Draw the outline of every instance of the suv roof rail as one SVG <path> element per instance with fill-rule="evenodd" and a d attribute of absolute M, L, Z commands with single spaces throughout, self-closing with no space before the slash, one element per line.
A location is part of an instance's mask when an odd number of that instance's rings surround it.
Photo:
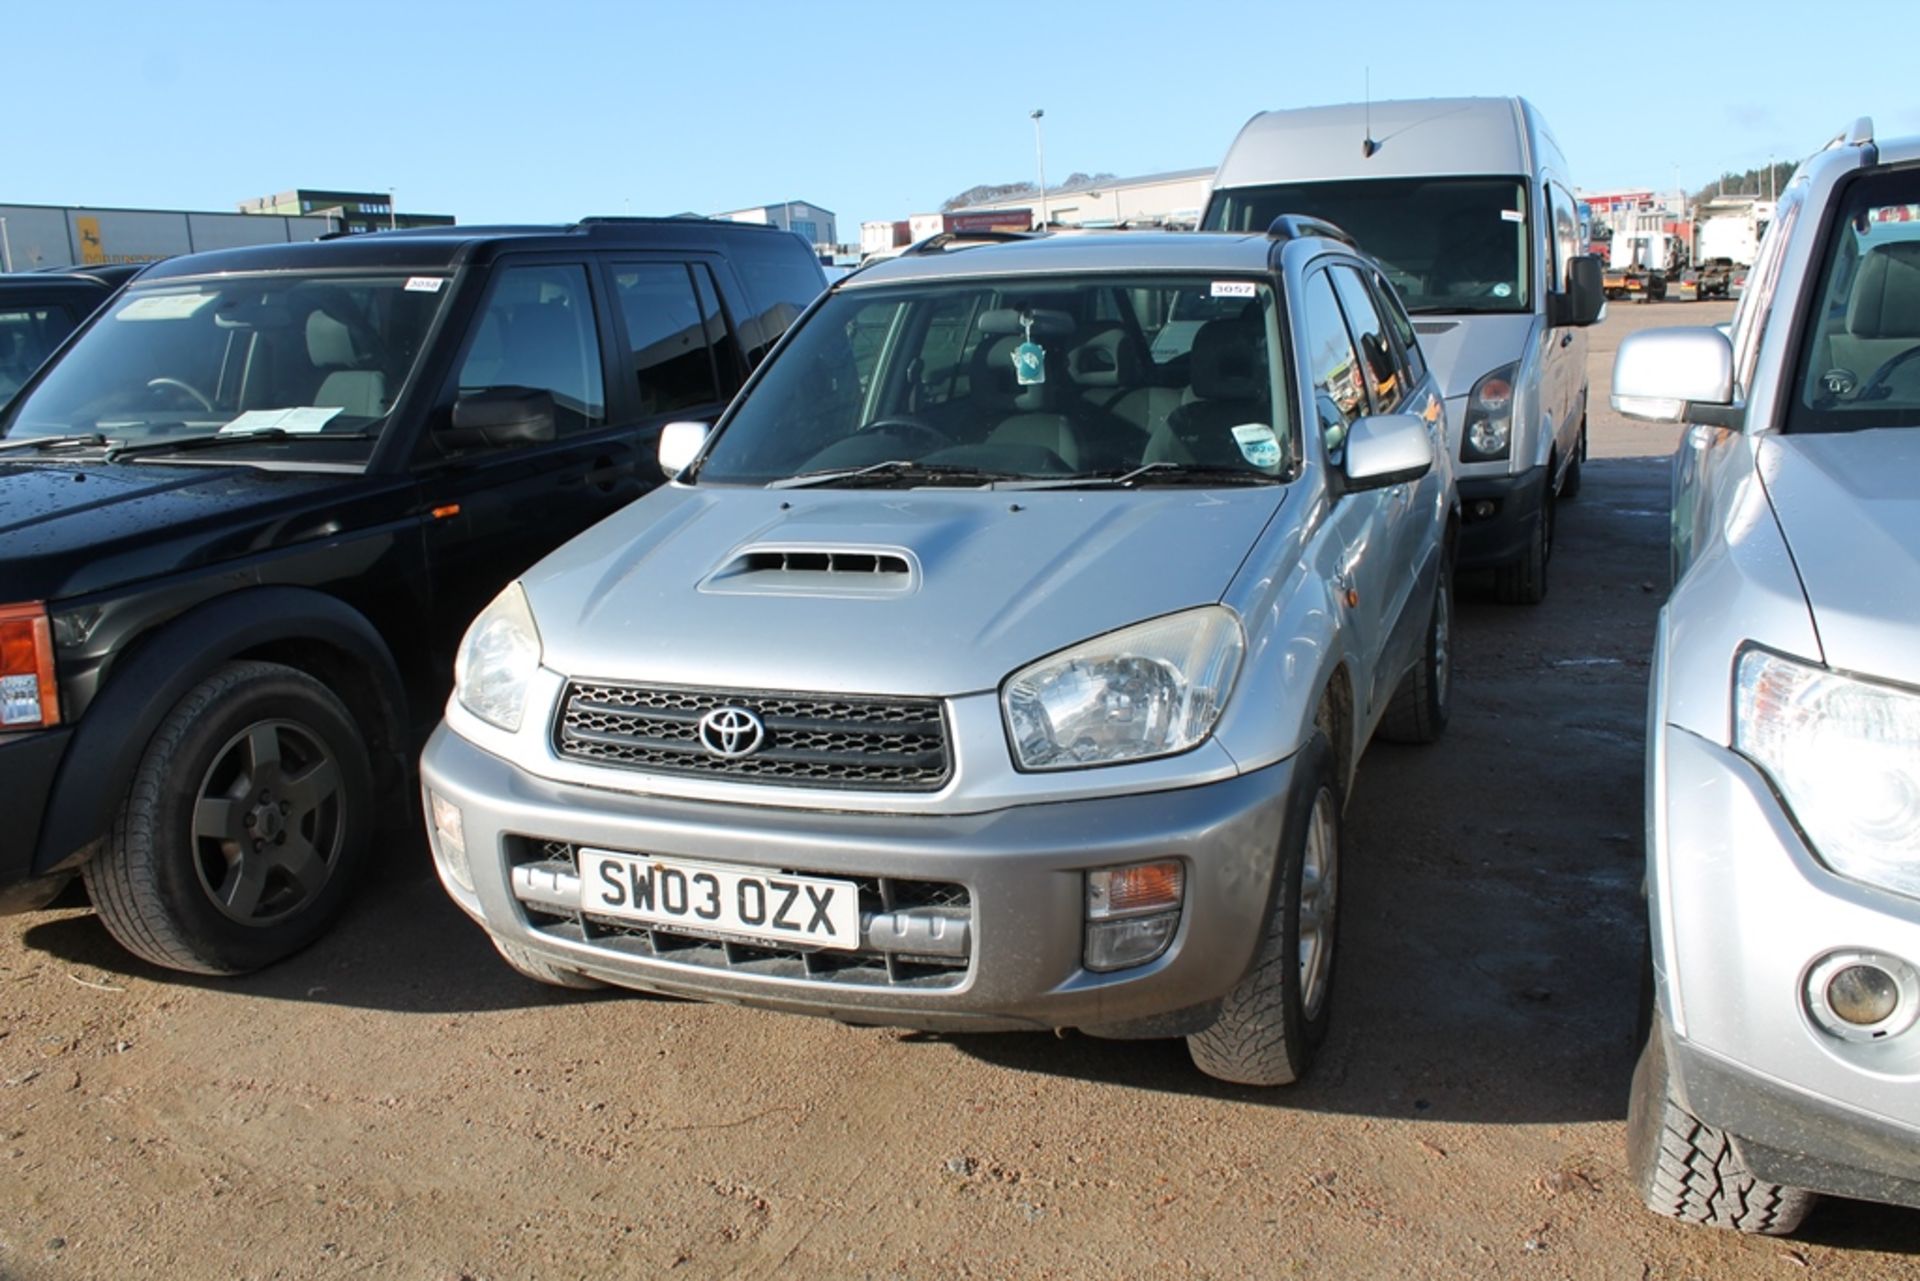
<path fill-rule="evenodd" d="M 713 223 L 731 221 L 688 212 L 672 215 L 591 215 L 580 218 L 575 225 L 581 227 L 672 224 L 691 222 Z M 739 223 L 733 225 L 752 226 L 757 225 L 768 226 L 772 224 Z"/>
<path fill-rule="evenodd" d="M 1842 146 L 1859 146 L 1870 145 L 1875 141 L 1873 120 L 1870 116 L 1863 116 L 1858 118 L 1850 128 L 1841 135 Z"/>
<path fill-rule="evenodd" d="M 916 256 L 945 252 L 951 248 L 982 244 L 1009 243 L 1037 239 L 1050 233 L 1045 232 L 992 229 L 941 232 L 908 246 L 899 256 Z"/>
<path fill-rule="evenodd" d="M 1278 241 L 1287 241 L 1308 237 L 1332 238 L 1354 248 L 1360 247 L 1354 237 L 1330 221 L 1299 214 L 1282 214 L 1271 222 L 1266 233 L 1269 238 Z"/>

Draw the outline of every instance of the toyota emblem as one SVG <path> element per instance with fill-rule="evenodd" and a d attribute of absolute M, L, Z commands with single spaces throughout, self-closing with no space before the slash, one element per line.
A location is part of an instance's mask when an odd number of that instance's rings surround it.
<path fill-rule="evenodd" d="M 750 710 L 735 706 L 722 706 L 708 711 L 699 721 L 697 735 L 702 746 L 713 756 L 729 760 L 743 758 L 759 750 L 765 739 L 765 725 L 759 716 Z"/>

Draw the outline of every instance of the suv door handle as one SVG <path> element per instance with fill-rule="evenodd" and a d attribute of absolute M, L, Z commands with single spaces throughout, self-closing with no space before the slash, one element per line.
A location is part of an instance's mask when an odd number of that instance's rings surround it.
<path fill-rule="evenodd" d="M 1562 334 L 1559 345 L 1563 348 L 1571 345 L 1573 341 L 1573 333 L 1569 330 Z"/>

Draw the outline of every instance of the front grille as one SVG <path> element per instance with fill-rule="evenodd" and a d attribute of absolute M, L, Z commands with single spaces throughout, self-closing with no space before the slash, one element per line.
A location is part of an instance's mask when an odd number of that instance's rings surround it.
<path fill-rule="evenodd" d="M 798 868 L 776 869 L 783 874 L 853 880 L 858 889 L 863 945 L 857 950 L 813 949 L 724 937 L 692 930 L 588 914 L 578 910 L 578 847 L 570 843 L 513 835 L 507 842 L 516 895 L 531 928 L 548 936 L 627 955 L 762 977 L 832 982 L 860 986 L 936 989 L 956 986 L 963 980 L 971 958 L 971 896 L 964 884 L 894 878 L 850 878 Z M 913 950 L 912 937 L 927 938 L 934 923 L 946 927 L 938 932 L 947 941 L 943 952 Z M 902 925 L 904 936 L 888 928 Z"/>
<path fill-rule="evenodd" d="M 951 777 L 951 762 L 942 703 L 938 699 L 794 694 L 627 685 L 601 682 L 570 682 L 564 694 L 554 730 L 554 747 L 564 757 L 657 772 L 722 777 L 747 782 L 902 791 L 936 791 Z M 706 713 L 725 706 L 751 710 L 765 724 L 765 742 L 750 755 L 728 758 L 712 754 L 699 742 L 699 722 Z"/>

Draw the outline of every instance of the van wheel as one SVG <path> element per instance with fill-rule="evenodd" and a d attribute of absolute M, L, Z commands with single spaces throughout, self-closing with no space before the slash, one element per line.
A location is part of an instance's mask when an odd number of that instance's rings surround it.
<path fill-rule="evenodd" d="M 1376 733 L 1387 741 L 1423 744 L 1438 740 L 1450 715 L 1452 580 L 1450 549 L 1444 549 L 1426 639 L 1419 662 L 1401 678 Z"/>
<path fill-rule="evenodd" d="M 577 990 L 593 990 L 603 988 L 604 984 L 577 971 L 556 965 L 520 946 L 495 938 L 491 940 L 499 954 L 509 967 L 524 977 L 546 985 Z"/>
<path fill-rule="evenodd" d="M 1552 553 L 1555 517 L 1552 483 L 1549 477 L 1526 551 L 1519 560 L 1495 569 L 1495 586 L 1498 600 L 1505 604 L 1539 604 L 1547 594 L 1547 569 Z"/>
<path fill-rule="evenodd" d="M 242 974 L 284 958 L 316 940 L 342 908 L 368 845 L 374 789 L 363 734 L 342 702 L 317 680 L 293 668 L 259 661 L 226 664 L 188 693 L 169 713 L 148 745 L 101 850 L 82 869 L 87 888 L 106 929 L 129 951 L 162 967 L 214 975 Z"/>
<path fill-rule="evenodd" d="M 1680 1221 L 1762 1235 L 1786 1235 L 1798 1228 L 1818 1198 L 1810 1192 L 1762 1181 L 1745 1168 L 1725 1133 L 1698 1119 L 1673 1099 L 1662 1028 L 1653 1028 L 1635 1070 L 1628 1119 L 1628 1157 L 1630 1173 L 1649 1209 Z"/>
<path fill-rule="evenodd" d="M 1316 732 L 1301 754 L 1284 824 L 1275 892 L 1267 925 L 1251 970 L 1227 995 L 1213 1025 L 1187 1038 L 1191 1058 L 1204 1073 L 1224 1081 L 1261 1087 L 1290 1084 L 1305 1074 L 1328 1028 L 1337 920 L 1340 861 L 1340 810 L 1331 746 L 1323 733 Z"/>

